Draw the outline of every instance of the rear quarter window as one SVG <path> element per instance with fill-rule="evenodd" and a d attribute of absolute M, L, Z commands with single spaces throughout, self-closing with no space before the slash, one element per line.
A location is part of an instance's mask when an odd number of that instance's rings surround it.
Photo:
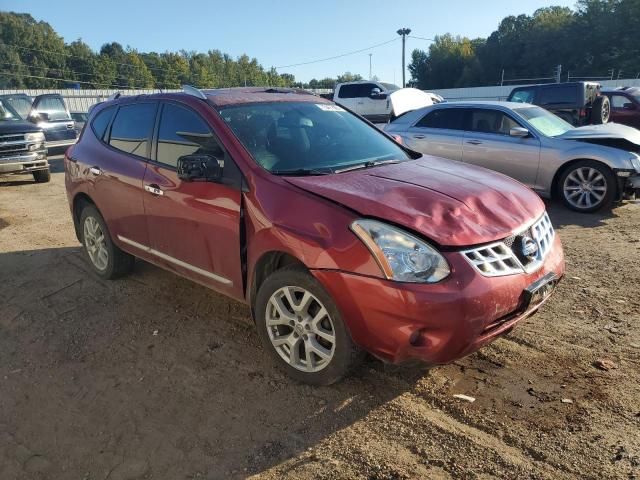
<path fill-rule="evenodd" d="M 115 111 L 115 107 L 108 107 L 97 113 L 91 123 L 91 127 L 94 133 L 99 140 L 104 140 L 104 136 L 107 128 Z"/>
<path fill-rule="evenodd" d="M 465 109 L 457 108 L 449 108 L 447 109 L 437 109 L 426 114 L 422 119 L 417 122 L 416 127 L 431 128 L 439 129 L 462 130 L 463 128 L 463 124 Z"/>
<path fill-rule="evenodd" d="M 539 99 L 536 103 L 540 105 L 554 105 L 567 104 L 576 105 L 578 102 L 578 89 L 574 86 L 559 86 L 555 87 L 542 88 L 540 91 Z"/>

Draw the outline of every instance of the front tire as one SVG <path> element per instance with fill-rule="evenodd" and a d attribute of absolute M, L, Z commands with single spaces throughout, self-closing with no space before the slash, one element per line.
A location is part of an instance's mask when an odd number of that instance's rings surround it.
<path fill-rule="evenodd" d="M 301 267 L 289 267 L 275 272 L 267 278 L 261 286 L 256 297 L 255 308 L 256 321 L 258 333 L 265 348 L 278 366 L 296 380 L 313 385 L 329 385 L 343 378 L 362 359 L 362 351 L 353 343 L 341 315 L 332 299 L 316 279 Z"/>
<path fill-rule="evenodd" d="M 599 96 L 593 101 L 591 113 L 591 120 L 593 124 L 607 124 L 610 118 L 611 108 L 609 98 L 604 95 Z"/>
<path fill-rule="evenodd" d="M 113 242 L 109 233 L 106 223 L 97 208 L 93 205 L 87 205 L 82 211 L 80 218 L 80 229 L 82 236 L 83 250 L 94 272 L 102 278 L 110 280 L 118 278 L 128 273 L 133 269 L 134 263 L 134 257 L 118 248 Z"/>
<path fill-rule="evenodd" d="M 44 183 L 49 182 L 51 177 L 49 168 L 46 170 L 38 170 L 33 172 L 32 174 L 35 182 L 38 183 Z"/>
<path fill-rule="evenodd" d="M 614 175 L 608 167 L 596 161 L 584 160 L 573 164 L 564 171 L 558 180 L 558 194 L 568 208 L 583 213 L 590 213 L 612 205 L 616 189 L 616 183 Z"/>

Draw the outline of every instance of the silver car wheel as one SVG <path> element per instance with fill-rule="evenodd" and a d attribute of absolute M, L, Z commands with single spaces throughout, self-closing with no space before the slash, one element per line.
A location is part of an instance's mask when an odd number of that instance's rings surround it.
<path fill-rule="evenodd" d="M 328 311 L 318 298 L 304 288 L 292 286 L 286 286 L 279 289 L 271 295 L 266 308 L 266 326 L 270 341 L 281 358 L 291 366 L 303 372 L 317 372 L 328 366 L 334 356 L 336 341 L 336 336 L 334 326 Z"/>
<path fill-rule="evenodd" d="M 101 228 L 100 224 L 94 217 L 88 216 L 85 220 L 83 229 L 84 233 L 84 241 L 88 256 L 93 264 L 98 270 L 102 271 L 106 269 L 108 265 L 109 256 L 104 233 Z"/>
<path fill-rule="evenodd" d="M 607 182 L 604 176 L 597 169 L 590 167 L 580 167 L 570 172 L 565 179 L 563 187 L 564 195 L 568 203 L 577 209 L 587 209 L 595 207 L 603 201 L 607 192 Z"/>

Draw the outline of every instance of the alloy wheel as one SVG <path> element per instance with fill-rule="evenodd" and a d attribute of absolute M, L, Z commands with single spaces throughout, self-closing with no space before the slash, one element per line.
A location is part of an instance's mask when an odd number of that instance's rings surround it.
<path fill-rule="evenodd" d="M 99 222 L 94 217 L 90 216 L 85 219 L 84 226 L 84 240 L 87 253 L 91 261 L 96 268 L 101 271 L 105 270 L 108 265 L 109 256 L 104 232 L 103 232 Z"/>
<path fill-rule="evenodd" d="M 569 173 L 564 182 L 563 189 L 564 196 L 568 203 L 577 209 L 587 209 L 595 207 L 601 203 L 605 197 L 607 192 L 607 182 L 603 174 L 596 169 L 591 167 L 580 167 Z"/>
<path fill-rule="evenodd" d="M 293 367 L 304 372 L 317 372 L 329 365 L 335 353 L 336 337 L 334 326 L 328 311 L 318 298 L 304 288 L 292 286 L 286 286 L 279 289 L 271 295 L 267 304 L 265 317 L 268 335 L 271 342 L 276 351 L 283 360 Z"/>

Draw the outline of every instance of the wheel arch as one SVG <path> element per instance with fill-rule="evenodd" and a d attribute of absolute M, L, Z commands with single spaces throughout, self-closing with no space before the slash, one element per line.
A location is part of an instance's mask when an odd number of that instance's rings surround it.
<path fill-rule="evenodd" d="M 87 193 L 83 192 L 78 192 L 73 199 L 72 215 L 76 236 L 79 241 L 82 242 L 81 230 L 80 225 L 80 218 L 82 211 L 86 205 L 92 205 L 97 207 L 95 203 Z"/>

